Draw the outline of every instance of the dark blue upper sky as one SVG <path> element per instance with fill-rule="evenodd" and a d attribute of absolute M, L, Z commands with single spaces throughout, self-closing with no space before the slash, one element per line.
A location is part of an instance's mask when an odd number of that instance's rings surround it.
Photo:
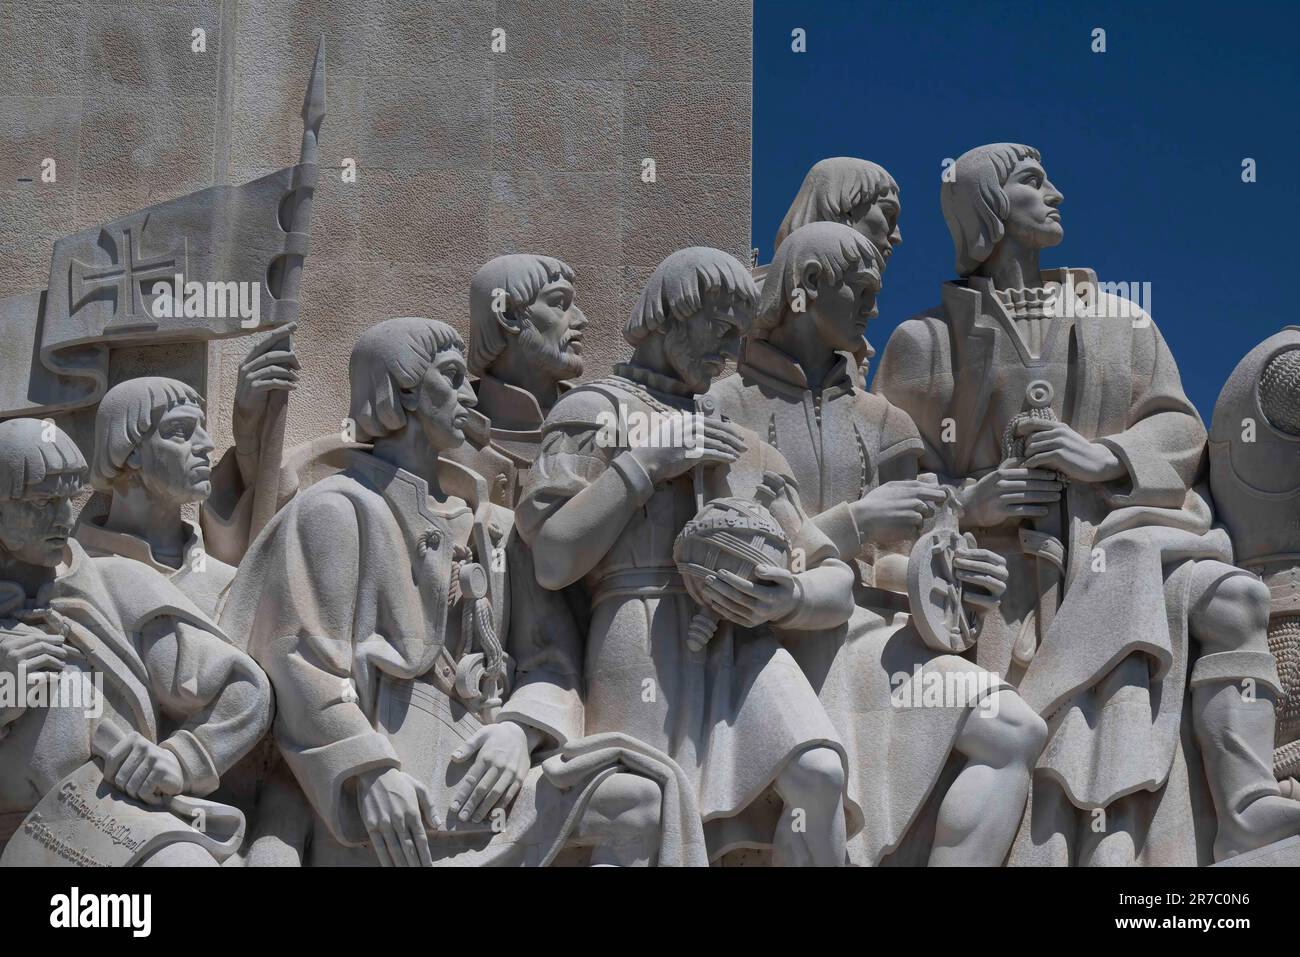
<path fill-rule="evenodd" d="M 1103 281 L 1151 282 L 1151 311 L 1179 364 L 1185 388 L 1208 422 L 1220 388 L 1236 363 L 1257 342 L 1300 317 L 1291 300 L 1296 241 L 1300 233 L 1300 121 L 1297 117 L 1300 4 L 1278 0 L 1260 4 L 983 2 L 943 0 L 899 0 L 863 2 L 756 0 L 754 45 L 753 243 L 768 262 L 775 232 L 807 169 L 820 158 L 839 154 L 868 158 L 886 167 L 901 184 L 903 241 L 891 261 L 869 338 L 880 351 L 897 322 L 938 302 L 939 283 L 953 277 L 952 244 L 938 207 L 942 160 L 987 142 L 1023 142 L 1041 149 L 1048 175 L 1063 193 L 1064 242 L 1044 255 L 1044 266 L 1090 266 Z M 1257 160 L 1257 183 L 1243 184 L 1241 163 L 1246 156 Z M 791 52 L 791 30 L 807 31 L 807 53 Z M 1107 53 L 1091 53 L 1093 28 L 1105 28 Z"/>

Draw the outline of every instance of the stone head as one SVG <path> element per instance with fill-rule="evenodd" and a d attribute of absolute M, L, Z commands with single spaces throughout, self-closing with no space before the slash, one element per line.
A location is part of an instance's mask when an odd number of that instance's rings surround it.
<path fill-rule="evenodd" d="M 791 232 L 814 222 L 832 222 L 846 225 L 870 240 L 886 262 L 892 255 L 893 249 L 902 242 L 898 223 L 901 212 L 898 184 L 885 169 L 870 161 L 849 157 L 834 157 L 821 160 L 810 169 L 777 233 L 774 246 L 774 256 Z"/>
<path fill-rule="evenodd" d="M 164 509 L 206 500 L 211 492 L 212 453 L 215 447 L 207 431 L 202 399 L 195 389 L 180 381 L 162 377 L 142 377 L 124 381 L 109 390 L 101 401 L 96 417 L 91 481 L 94 488 L 105 493 L 121 492 L 132 486 L 143 487 L 150 502 Z"/>
<path fill-rule="evenodd" d="M 0 556 L 37 566 L 54 567 L 61 563 L 73 526 L 72 499 L 84 485 L 87 473 L 86 462 L 72 439 L 52 423 L 21 417 L 0 423 Z"/>
<path fill-rule="evenodd" d="M 523 350 L 527 361 L 558 382 L 579 377 L 583 370 L 581 343 L 586 317 L 575 303 L 574 272 L 567 264 L 551 257 L 527 254 L 511 254 L 494 258 L 479 269 L 471 282 L 470 303 L 471 332 L 468 367 L 476 376 L 488 373 L 498 359 L 512 350 Z"/>
<path fill-rule="evenodd" d="M 747 268 L 727 253 L 708 247 L 692 247 L 672 253 L 653 271 L 624 329 L 624 337 L 635 347 L 653 336 L 661 336 L 665 357 L 680 380 L 697 394 L 707 391 L 711 383 L 738 354 L 740 338 L 749 332 L 758 298 L 757 288 Z"/>
<path fill-rule="evenodd" d="M 351 393 L 350 416 L 356 424 L 358 439 L 369 442 L 410 428 L 418 429 L 428 447 L 439 452 L 462 444 L 468 412 L 478 402 L 470 385 L 463 339 L 449 324 L 422 317 L 397 317 L 379 323 L 362 333 L 351 354 L 349 368 Z"/>
<path fill-rule="evenodd" d="M 978 147 L 967 152 L 956 161 L 951 182 L 946 180 L 941 185 L 941 207 L 956 248 L 956 271 L 961 277 L 975 273 L 1003 239 L 1009 239 L 1026 248 L 1040 249 L 1058 245 L 1064 236 L 1058 208 L 1064 197 L 1048 179 L 1037 149 L 1019 144 L 1000 143 Z"/>
<path fill-rule="evenodd" d="M 864 346 L 867 321 L 877 314 L 876 305 L 884 265 L 883 254 L 867 239 L 849 226 L 831 222 L 815 222 L 792 231 L 778 250 L 768 272 L 750 336 L 764 340 L 785 321 L 806 323 L 807 335 L 815 335 L 836 350 L 857 354 Z"/>

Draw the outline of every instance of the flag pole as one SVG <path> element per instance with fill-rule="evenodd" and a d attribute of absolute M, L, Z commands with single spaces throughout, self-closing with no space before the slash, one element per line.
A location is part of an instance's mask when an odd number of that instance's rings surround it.
<path fill-rule="evenodd" d="M 283 456 L 287 407 L 287 390 L 277 389 L 270 392 L 261 436 L 248 539 L 249 545 L 275 513 L 278 502 L 279 475 Z M 300 164 L 314 168 L 318 161 L 318 137 L 325 110 L 324 36 L 319 39 L 302 111 L 303 129 Z M 284 226 L 288 233 L 309 234 L 313 212 L 315 177 L 308 184 L 296 188 L 291 195 L 292 206 Z M 305 253 L 285 254 L 276 299 L 297 303 Z"/>

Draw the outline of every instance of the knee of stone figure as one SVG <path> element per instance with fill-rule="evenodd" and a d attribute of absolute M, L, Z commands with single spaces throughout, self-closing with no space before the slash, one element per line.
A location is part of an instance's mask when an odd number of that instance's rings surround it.
<path fill-rule="evenodd" d="M 1212 585 L 1208 594 L 1202 599 L 1198 613 L 1192 619 L 1193 632 L 1200 643 L 1202 655 L 1219 651 L 1241 649 L 1248 646 L 1258 646 L 1258 650 L 1267 650 L 1267 629 L 1271 597 L 1269 589 L 1259 578 L 1244 574 L 1234 574 L 1220 579 Z"/>
<path fill-rule="evenodd" d="M 829 804 L 843 797 L 846 781 L 842 759 L 835 750 L 825 747 L 814 747 L 800 753 L 787 764 L 778 783 L 778 789 L 786 803 L 797 803 Z"/>
<path fill-rule="evenodd" d="M 1048 735 L 1047 723 L 1015 692 L 1006 688 L 971 713 L 962 734 L 962 744 L 967 756 L 996 767 L 1015 764 L 1033 767 L 1046 742 Z"/>
<path fill-rule="evenodd" d="M 658 832 L 661 816 L 662 793 L 659 785 L 649 778 L 629 773 L 616 773 L 605 779 L 597 788 L 591 799 L 591 810 L 607 821 L 616 838 L 621 841 L 638 840 Z"/>

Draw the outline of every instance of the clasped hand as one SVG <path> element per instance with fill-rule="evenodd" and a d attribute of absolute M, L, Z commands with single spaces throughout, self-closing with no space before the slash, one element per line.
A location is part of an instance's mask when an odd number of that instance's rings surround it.
<path fill-rule="evenodd" d="M 728 570 L 722 569 L 706 581 L 703 590 L 704 598 L 709 607 L 720 616 L 745 627 L 756 627 L 767 622 L 783 619 L 795 611 L 799 600 L 799 591 L 794 574 L 783 568 L 771 565 L 757 565 L 754 571 L 755 581 L 750 582 Z"/>

